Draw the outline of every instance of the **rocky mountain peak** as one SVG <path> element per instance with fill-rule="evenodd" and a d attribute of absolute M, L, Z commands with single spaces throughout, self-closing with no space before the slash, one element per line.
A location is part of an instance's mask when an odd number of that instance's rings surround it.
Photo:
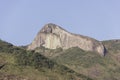
<path fill-rule="evenodd" d="M 63 28 L 57 25 L 52 23 L 49 23 L 47 24 L 42 28 L 38 34 L 41 33 L 49 33 L 47 34 L 52 33 L 58 33 L 56 32 L 57 30 L 61 31 L 61 30 L 65 31 Z M 66 32 L 67 32 L 67 31 L 66 30 Z"/>
<path fill-rule="evenodd" d="M 65 30 L 59 26 L 55 24 L 51 23 L 50 23 L 48 24 L 47 24 L 40 30 L 35 38 L 32 43 L 28 46 L 28 50 L 33 50 L 38 47 L 42 46 L 46 48 L 53 49 L 60 48 L 60 47 L 64 49 L 67 49 L 73 47 L 78 47 L 86 51 L 93 51 L 97 52 L 102 55 L 104 55 L 105 50 L 104 45 L 100 42 L 92 38 L 81 35 L 71 33 Z"/>
<path fill-rule="evenodd" d="M 52 23 L 48 23 L 50 24 L 46 24 L 40 31 L 40 32 L 47 33 L 52 33 L 52 30 L 56 28 L 57 25 L 56 25 Z"/>

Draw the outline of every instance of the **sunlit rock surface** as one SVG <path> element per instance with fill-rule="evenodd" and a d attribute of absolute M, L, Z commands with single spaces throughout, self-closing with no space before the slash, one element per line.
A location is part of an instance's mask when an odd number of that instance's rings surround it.
<path fill-rule="evenodd" d="M 65 30 L 59 26 L 51 23 L 47 24 L 40 30 L 35 38 L 32 43 L 28 46 L 28 50 L 33 50 L 38 47 L 43 46 L 46 48 L 53 49 L 59 48 L 60 47 L 64 49 L 67 49 L 73 47 L 78 47 L 86 51 L 93 51 L 97 52 L 102 55 L 104 55 L 105 49 L 102 43 L 94 39 L 89 37 L 76 34 L 71 33 Z"/>

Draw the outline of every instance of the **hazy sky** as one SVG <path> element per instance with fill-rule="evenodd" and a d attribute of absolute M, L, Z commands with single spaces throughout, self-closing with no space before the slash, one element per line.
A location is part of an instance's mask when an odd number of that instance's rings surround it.
<path fill-rule="evenodd" d="M 54 23 L 73 33 L 80 34 L 92 37 L 99 40 L 117 39 L 119 38 L 120 40 L 120 0 L 0 0 L 0 38 L 3 40 L 7 41 L 16 45 L 25 45 L 31 43 L 37 33 L 45 24 L 50 23 Z"/>

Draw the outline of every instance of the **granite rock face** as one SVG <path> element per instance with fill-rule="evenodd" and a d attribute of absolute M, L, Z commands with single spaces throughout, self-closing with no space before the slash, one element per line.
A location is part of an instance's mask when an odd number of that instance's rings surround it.
<path fill-rule="evenodd" d="M 43 46 L 46 48 L 53 49 L 59 48 L 60 47 L 64 49 L 67 49 L 73 47 L 78 47 L 86 51 L 93 51 L 97 52 L 101 55 L 104 55 L 105 50 L 104 46 L 101 42 L 89 37 L 76 34 L 71 33 L 65 30 L 59 26 L 51 23 L 50 23 L 48 24 L 47 24 L 42 28 L 33 41 L 28 47 L 28 50 L 33 50 L 38 47 Z"/>

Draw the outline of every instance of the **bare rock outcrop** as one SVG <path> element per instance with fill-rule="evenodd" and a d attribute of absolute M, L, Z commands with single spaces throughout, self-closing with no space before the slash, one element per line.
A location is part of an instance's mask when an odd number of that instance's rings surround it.
<path fill-rule="evenodd" d="M 78 47 L 86 51 L 93 51 L 97 52 L 102 55 L 104 55 L 105 50 L 104 46 L 101 42 L 89 37 L 76 34 L 71 33 L 65 30 L 59 26 L 51 23 L 50 23 L 48 24 L 47 24 L 42 28 L 33 41 L 28 47 L 28 50 L 33 50 L 38 47 L 43 46 L 46 48 L 53 49 L 59 48 L 60 47 L 64 49 L 67 49 L 73 47 Z"/>

